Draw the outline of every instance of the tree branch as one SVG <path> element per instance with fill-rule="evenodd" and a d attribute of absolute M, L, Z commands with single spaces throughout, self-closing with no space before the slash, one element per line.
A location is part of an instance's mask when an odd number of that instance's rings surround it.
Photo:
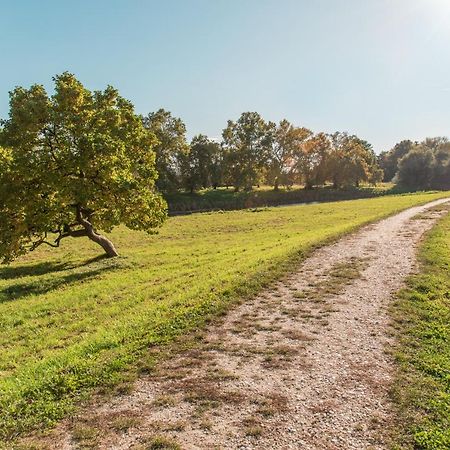
<path fill-rule="evenodd" d="M 54 233 L 58 233 L 57 238 L 52 242 L 47 240 L 48 233 L 46 232 L 44 233 L 44 237 L 33 243 L 30 248 L 30 252 L 35 250 L 43 244 L 47 245 L 54 248 L 58 248 L 62 239 L 69 237 L 85 237 L 89 235 L 85 229 L 73 230 L 69 229 L 72 225 L 66 228 L 64 232 L 62 230 L 58 230 Z M 79 224 L 74 224 L 77 225 Z"/>

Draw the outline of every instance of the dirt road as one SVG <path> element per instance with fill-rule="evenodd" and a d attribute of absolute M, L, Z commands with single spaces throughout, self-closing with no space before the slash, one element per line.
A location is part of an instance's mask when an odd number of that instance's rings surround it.
<path fill-rule="evenodd" d="M 444 211 L 432 208 L 449 200 L 439 200 L 424 206 L 415 207 L 375 224 L 368 226 L 330 246 L 318 250 L 293 273 L 268 291 L 235 309 L 224 318 L 222 324 L 210 326 L 199 345 L 171 359 L 155 372 L 138 380 L 132 393 L 115 398 L 106 404 L 100 404 L 63 423 L 47 441 L 51 448 L 70 449 L 89 444 L 104 449 L 125 449 L 176 448 L 174 441 L 183 449 L 387 449 L 386 431 L 393 418 L 388 393 L 394 367 L 388 351 L 391 344 L 388 309 L 393 294 L 415 267 L 415 249 L 422 235 Z"/>

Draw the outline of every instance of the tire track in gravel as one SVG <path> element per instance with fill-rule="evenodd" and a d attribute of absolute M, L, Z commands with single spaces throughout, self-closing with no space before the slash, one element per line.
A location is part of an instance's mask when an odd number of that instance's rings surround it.
<path fill-rule="evenodd" d="M 386 431 L 394 419 L 388 393 L 393 373 L 393 363 L 387 351 L 391 344 L 388 309 L 393 294 L 401 288 L 404 280 L 415 268 L 415 251 L 420 238 L 448 208 L 448 198 L 407 210 L 364 228 L 332 245 L 320 249 L 302 263 L 298 270 L 255 298 L 233 309 L 220 323 L 208 327 L 199 344 L 162 363 L 155 372 L 140 378 L 131 393 L 116 397 L 106 403 L 94 405 L 58 426 L 45 440 L 49 448 L 62 449 L 86 448 L 119 449 L 177 448 L 168 444 L 175 442 L 183 449 L 385 449 L 388 445 Z"/>

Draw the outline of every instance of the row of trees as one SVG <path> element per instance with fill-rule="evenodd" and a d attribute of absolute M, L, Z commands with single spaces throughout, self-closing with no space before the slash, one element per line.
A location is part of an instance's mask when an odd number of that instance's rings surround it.
<path fill-rule="evenodd" d="M 10 93 L 10 110 L 8 119 L 0 121 L 0 256 L 5 262 L 42 245 L 58 247 L 65 238 L 87 237 L 101 246 L 109 257 L 118 255 L 114 245 L 101 231 L 110 232 L 116 225 L 123 224 L 132 229 L 151 232 L 163 223 L 167 215 L 167 205 L 160 193 L 184 188 L 190 190 L 225 185 L 240 189 L 249 189 L 262 182 L 270 182 L 276 189 L 281 184 L 288 186 L 296 182 L 304 183 L 307 188 L 330 181 L 337 187 L 362 181 L 376 181 L 382 177 L 373 150 L 367 142 L 346 133 L 314 134 L 308 129 L 295 126 L 283 119 L 278 125 L 264 120 L 255 112 L 244 113 L 236 122 L 229 121 L 219 143 L 199 134 L 187 145 L 185 124 L 163 109 L 144 117 L 135 114 L 133 105 L 110 86 L 102 91 L 90 91 L 69 72 L 54 77 L 54 94 L 49 96 L 42 85 L 34 85 L 27 89 L 19 86 Z"/>
<path fill-rule="evenodd" d="M 186 128 L 180 119 L 162 109 L 143 118 L 144 126 L 155 134 L 159 142 L 155 148 L 157 169 L 159 173 L 157 185 L 161 191 L 168 192 L 183 189 L 192 191 L 202 188 L 222 186 L 232 186 L 237 190 L 249 190 L 254 186 L 263 183 L 271 185 L 276 189 L 281 185 L 290 186 L 296 183 L 303 184 L 307 189 L 330 182 L 337 188 L 349 185 L 358 185 L 363 181 L 374 183 L 382 180 L 383 174 L 378 165 L 376 156 L 370 144 L 354 135 L 339 132 L 332 134 L 319 133 L 315 134 L 307 128 L 296 126 L 284 119 L 278 124 L 265 121 L 257 112 L 244 112 L 237 121 L 228 121 L 227 127 L 223 130 L 221 143 L 217 142 L 203 135 L 195 136 L 189 145 L 186 140 Z"/>
<path fill-rule="evenodd" d="M 220 143 L 201 135 L 196 136 L 188 146 L 184 122 L 162 109 L 145 117 L 135 114 L 133 105 L 110 86 L 102 91 L 89 91 L 69 72 L 55 77 L 54 95 L 49 96 L 42 85 L 33 85 L 28 89 L 19 87 L 10 92 L 10 117 L 0 122 L 0 257 L 7 262 L 26 252 L 45 244 L 57 248 L 65 238 L 87 237 L 101 246 L 108 256 L 117 256 L 113 243 L 99 231 L 110 232 L 116 225 L 123 224 L 132 229 L 152 232 L 163 223 L 167 215 L 167 205 L 160 193 L 181 189 L 193 190 L 223 185 L 245 190 L 263 182 L 277 186 L 303 183 L 307 189 L 330 181 L 336 188 L 365 181 L 376 183 L 384 174 L 369 143 L 349 133 L 317 134 L 284 120 L 278 124 L 267 122 L 256 112 L 244 112 L 237 121 L 228 121 Z M 446 138 L 433 138 L 420 143 L 402 142 L 378 158 L 387 179 L 393 177 L 406 186 L 416 188 L 450 188 L 450 144 Z"/>
<path fill-rule="evenodd" d="M 390 151 L 382 152 L 379 156 L 379 162 L 380 166 L 384 171 L 384 181 L 393 181 L 406 188 L 413 189 L 450 189 L 450 142 L 448 138 L 444 137 L 435 137 L 433 138 L 428 138 L 421 142 L 415 142 L 408 140 L 402 141 L 394 146 Z"/>

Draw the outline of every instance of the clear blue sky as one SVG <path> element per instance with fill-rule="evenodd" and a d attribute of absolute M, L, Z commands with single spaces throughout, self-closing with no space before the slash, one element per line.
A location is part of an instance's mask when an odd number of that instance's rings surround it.
<path fill-rule="evenodd" d="M 185 121 L 190 136 L 200 132 L 215 137 L 219 137 L 227 119 L 236 119 L 242 111 L 255 110 L 274 122 L 284 118 L 317 131 L 349 131 L 369 140 L 378 152 L 405 138 L 421 139 L 429 135 L 450 135 L 450 0 L 121 0 L 0 0 L 0 48 L 1 52 L 0 89 L 0 117 L 6 117 L 8 110 L 8 91 L 17 85 L 28 86 L 33 83 L 40 83 L 51 89 L 51 77 L 66 70 L 72 72 L 90 89 L 99 89 L 111 84 L 134 103 L 139 113 L 146 113 L 164 107 Z"/>

